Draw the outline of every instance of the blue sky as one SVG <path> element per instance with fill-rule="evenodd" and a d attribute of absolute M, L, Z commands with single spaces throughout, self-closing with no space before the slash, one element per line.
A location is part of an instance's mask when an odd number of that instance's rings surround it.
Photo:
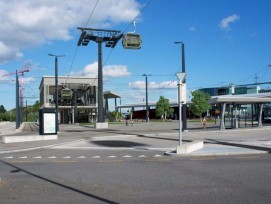
<path fill-rule="evenodd" d="M 154 0 L 73 0 L 59 1 L 45 0 L 41 1 L 23 0 L 0 0 L 0 17 L 1 21 L 0 30 L 0 104 L 8 110 L 15 107 L 15 75 L 3 76 L 8 73 L 24 68 L 31 68 L 30 72 L 25 74 L 25 98 L 31 106 L 39 97 L 39 86 L 42 76 L 54 76 L 54 58 L 48 56 L 48 53 L 67 55 L 63 58 L 59 58 L 59 76 L 76 75 L 97 77 L 97 44 L 91 43 L 86 47 L 77 47 L 77 42 L 81 32 L 76 27 L 86 27 L 118 30 L 127 32 L 134 31 L 133 25 L 129 26 L 134 18 L 144 9 L 136 21 L 136 33 L 141 34 L 143 42 L 141 50 L 129 50 L 122 47 L 121 42 L 112 50 L 103 46 L 104 78 L 104 91 L 110 90 L 122 96 L 122 104 L 140 102 L 145 101 L 145 78 L 141 75 L 149 73 L 149 101 L 156 102 L 161 95 L 176 102 L 177 92 L 175 72 L 181 71 L 181 46 L 173 43 L 177 41 L 184 41 L 187 78 L 187 96 L 189 100 L 190 92 L 199 88 L 226 86 L 232 83 L 237 85 L 255 83 L 257 78 L 258 82 L 271 82 L 271 67 L 266 66 L 271 63 L 271 22 L 270 18 L 271 2 L 267 0 Z"/>

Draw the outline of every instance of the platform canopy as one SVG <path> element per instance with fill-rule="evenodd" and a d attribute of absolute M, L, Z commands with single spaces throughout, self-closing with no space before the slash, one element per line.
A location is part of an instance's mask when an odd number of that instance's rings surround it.
<path fill-rule="evenodd" d="M 210 104 L 227 103 L 231 103 L 246 104 L 263 103 L 267 103 L 271 102 L 271 98 L 267 97 L 256 97 L 232 96 L 219 96 L 211 99 L 209 101 Z"/>
<path fill-rule="evenodd" d="M 103 93 L 104 97 L 105 98 L 109 99 L 116 98 L 122 98 L 120 96 L 110 91 L 107 91 Z"/>

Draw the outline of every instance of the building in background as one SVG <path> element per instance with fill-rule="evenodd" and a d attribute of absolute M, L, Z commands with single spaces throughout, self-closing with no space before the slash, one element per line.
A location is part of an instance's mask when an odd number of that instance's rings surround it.
<path fill-rule="evenodd" d="M 97 90 L 98 82 L 97 78 L 75 77 L 68 77 L 58 76 L 58 95 L 59 123 L 66 124 L 72 123 L 87 122 L 92 122 L 96 121 L 97 111 Z M 55 77 L 51 76 L 43 76 L 39 87 L 40 93 L 40 108 L 55 108 Z"/>

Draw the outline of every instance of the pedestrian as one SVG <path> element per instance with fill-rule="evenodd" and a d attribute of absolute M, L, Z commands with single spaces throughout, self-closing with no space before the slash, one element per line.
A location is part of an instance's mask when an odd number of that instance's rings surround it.
<path fill-rule="evenodd" d="M 207 121 L 206 122 L 206 117 L 204 117 L 202 122 L 204 130 L 205 130 Z"/>
<path fill-rule="evenodd" d="M 128 126 L 128 123 L 129 121 L 127 116 L 125 122 L 126 120 L 126 126 Z"/>

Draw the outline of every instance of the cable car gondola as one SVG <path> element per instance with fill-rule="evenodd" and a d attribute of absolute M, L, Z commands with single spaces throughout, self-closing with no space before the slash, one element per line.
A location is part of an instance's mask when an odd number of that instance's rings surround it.
<path fill-rule="evenodd" d="M 61 98 L 64 99 L 72 99 L 72 97 L 73 93 L 71 89 L 67 88 L 65 88 L 61 90 Z"/>
<path fill-rule="evenodd" d="M 140 35 L 139 34 L 131 33 L 126 33 L 128 34 L 124 34 L 122 40 L 122 44 L 124 48 L 129 49 L 140 49 L 141 47 L 142 40 Z"/>

